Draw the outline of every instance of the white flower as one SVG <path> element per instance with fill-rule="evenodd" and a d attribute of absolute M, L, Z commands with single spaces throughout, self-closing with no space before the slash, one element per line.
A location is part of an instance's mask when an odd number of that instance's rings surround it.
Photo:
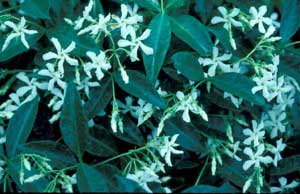
<path fill-rule="evenodd" d="M 282 158 L 280 153 L 285 149 L 286 145 L 285 143 L 282 143 L 282 138 L 276 141 L 276 147 L 273 147 L 271 150 L 271 151 L 274 155 L 274 157 L 273 162 L 275 167 L 277 167 L 278 160 L 279 162 Z"/>
<path fill-rule="evenodd" d="M 123 67 L 121 66 L 119 69 L 119 70 L 121 74 L 122 79 L 126 85 L 127 84 L 129 83 L 129 78 L 127 73 Z"/>
<path fill-rule="evenodd" d="M 134 174 L 129 174 L 125 177 L 138 183 L 146 192 L 151 193 L 152 193 L 151 189 L 149 188 L 148 183 L 154 182 L 158 183 L 162 183 L 161 182 L 158 175 L 151 169 L 147 167 L 143 167 L 143 169 L 141 170 L 136 171 Z"/>
<path fill-rule="evenodd" d="M 29 171 L 31 171 L 31 165 L 28 159 L 27 158 L 23 158 L 23 164 L 26 170 L 27 169 Z"/>
<path fill-rule="evenodd" d="M 6 137 L 4 127 L 0 125 L 0 145 L 6 143 Z M 1 165 L 1 159 L 0 161 L 0 167 Z M 0 179 L 1 181 L 1 177 Z"/>
<path fill-rule="evenodd" d="M 29 34 L 30 35 L 38 33 L 36 30 L 29 30 L 25 28 L 27 28 L 26 23 L 26 19 L 23 17 L 22 16 L 19 24 L 17 24 L 17 25 L 12 22 L 8 21 L 4 22 L 5 25 L 13 29 L 14 32 L 9 34 L 4 43 L 1 51 L 3 51 L 7 48 L 9 44 L 14 38 L 21 37 L 21 41 L 24 46 L 28 49 L 29 49 L 29 45 L 27 41 L 26 42 L 25 34 Z"/>
<path fill-rule="evenodd" d="M 97 56 L 94 52 L 89 51 L 85 54 L 91 59 L 91 62 L 86 63 L 84 66 L 84 70 L 89 77 L 91 78 L 91 70 L 95 69 L 95 73 L 98 80 L 100 81 L 104 76 L 103 70 L 107 71 L 108 70 L 111 68 L 111 64 L 108 61 L 105 55 L 105 52 L 101 51 L 100 52 Z"/>
<path fill-rule="evenodd" d="M 38 175 L 34 175 L 25 179 L 24 182 L 25 183 L 30 183 L 40 179 L 41 178 L 45 176 L 42 174 L 36 174 Z"/>
<path fill-rule="evenodd" d="M 48 107 L 52 108 L 53 113 L 54 112 L 58 112 L 52 116 L 49 120 L 50 123 L 52 123 L 59 119 L 60 115 L 60 111 L 63 105 L 64 101 L 64 96 L 63 92 L 59 89 L 58 88 L 54 88 L 51 92 L 54 96 L 53 97 L 50 101 L 48 105 Z"/>
<path fill-rule="evenodd" d="M 183 154 L 183 151 L 179 150 L 177 150 L 174 148 L 180 145 L 176 143 L 175 143 L 179 135 L 177 134 L 171 137 L 171 140 L 169 140 L 170 137 L 166 136 L 163 137 L 163 142 L 160 144 L 158 149 L 161 156 L 162 157 L 164 157 L 166 162 L 169 166 L 172 166 L 171 159 L 171 154 Z"/>
<path fill-rule="evenodd" d="M 78 35 L 81 35 L 89 32 L 92 35 L 96 35 L 102 32 L 106 33 L 104 34 L 108 33 L 107 27 L 107 23 L 110 21 L 111 17 L 111 15 L 109 14 L 105 17 L 101 14 L 99 14 L 98 19 L 98 21 L 95 21 L 90 25 L 78 32 Z"/>
<path fill-rule="evenodd" d="M 129 34 L 129 32 L 126 28 L 130 25 L 134 25 L 138 23 L 143 21 L 143 16 L 137 15 L 138 8 L 137 4 L 134 4 L 134 7 L 132 8 L 128 5 L 121 4 L 121 17 L 120 17 L 113 15 L 112 17 L 117 23 L 117 24 L 116 28 L 120 28 L 122 38 L 126 39 Z M 131 16 L 128 16 L 128 12 L 129 14 Z"/>
<path fill-rule="evenodd" d="M 138 49 L 141 48 L 143 52 L 147 55 L 152 55 L 153 53 L 153 49 L 145 45 L 145 44 L 141 42 L 146 39 L 150 36 L 151 31 L 150 29 L 146 29 L 140 37 L 138 37 L 137 38 L 135 29 L 131 26 L 130 25 L 127 29 L 130 35 L 131 39 L 130 41 L 125 39 L 122 39 L 118 41 L 118 46 L 121 47 L 126 47 L 130 46 L 131 50 L 130 54 L 130 58 L 132 62 L 139 60 L 137 54 Z"/>
<path fill-rule="evenodd" d="M 281 177 L 277 180 L 279 180 L 280 186 L 281 187 L 271 187 L 270 189 L 271 193 L 282 192 L 284 192 L 289 189 L 293 189 L 299 186 L 300 183 L 299 182 L 294 180 L 289 184 L 287 184 L 287 179 L 285 177 Z"/>
<path fill-rule="evenodd" d="M 252 126 L 253 130 L 252 130 L 248 128 L 244 129 L 243 132 L 244 135 L 249 136 L 249 137 L 245 139 L 243 143 L 247 145 L 251 145 L 252 141 L 254 146 L 255 147 L 261 144 L 260 143 L 259 141 L 264 138 L 265 132 L 263 129 L 264 129 L 264 123 L 262 121 L 258 124 L 255 120 L 252 120 Z"/>
<path fill-rule="evenodd" d="M 273 22 L 271 18 L 265 17 L 264 16 L 267 12 L 267 7 L 268 6 L 264 5 L 260 7 L 259 7 L 258 11 L 255 7 L 251 7 L 249 11 L 251 15 L 250 25 L 253 27 L 254 26 L 257 24 L 258 24 L 258 29 L 260 33 L 266 33 L 266 31 L 264 25 L 265 24 L 269 26 L 272 25 Z"/>
<path fill-rule="evenodd" d="M 241 104 L 243 100 L 242 98 L 238 98 L 227 92 L 224 92 L 224 98 L 228 98 L 229 97 L 231 101 L 235 106 L 236 108 L 240 108 L 239 107 Z"/>
<path fill-rule="evenodd" d="M 65 49 L 62 48 L 60 43 L 57 38 L 51 38 L 51 41 L 54 45 L 56 49 L 57 53 L 51 52 L 49 52 L 43 55 L 43 60 L 47 61 L 48 60 L 54 59 L 58 60 L 58 69 L 61 74 L 64 74 L 64 66 L 63 66 L 65 61 L 69 64 L 73 66 L 78 66 L 79 64 L 77 60 L 78 59 L 71 58 L 69 55 L 69 53 L 73 51 L 76 47 L 76 46 L 75 42 L 72 41 L 69 46 Z"/>
<path fill-rule="evenodd" d="M 76 174 L 73 174 L 71 177 L 67 175 L 64 175 L 63 180 L 60 180 L 59 183 L 60 183 L 63 190 L 67 193 L 73 193 L 73 186 L 71 185 L 77 184 L 77 181 Z"/>
<path fill-rule="evenodd" d="M 278 78 L 276 87 L 274 89 L 274 93 L 275 93 L 277 97 L 276 99 L 277 103 L 284 103 L 283 94 L 286 93 L 287 93 L 294 89 L 292 85 L 288 84 L 284 78 L 284 76 L 282 76 Z"/>
<path fill-rule="evenodd" d="M 117 133 L 118 128 L 122 134 L 123 132 L 123 122 L 121 117 L 120 116 L 118 106 L 116 102 L 114 100 L 113 102 L 113 108 L 111 118 L 111 122 L 110 120 L 111 127 L 114 133 Z"/>
<path fill-rule="evenodd" d="M 272 110 L 267 112 L 268 119 L 265 119 L 264 124 L 265 122 L 265 127 L 267 127 L 271 129 L 271 132 L 270 137 L 273 138 L 277 137 L 278 135 L 278 131 L 281 131 L 279 132 L 284 133 L 286 130 L 286 128 L 283 122 L 286 118 L 286 113 L 284 111 Z"/>
<path fill-rule="evenodd" d="M 45 83 L 39 83 L 36 78 L 32 78 L 30 81 L 29 77 L 23 72 L 21 72 L 16 75 L 16 76 L 19 80 L 26 84 L 27 85 L 18 88 L 16 92 L 16 93 L 19 97 L 23 97 L 25 94 L 29 93 L 29 94 L 26 99 L 21 103 L 24 103 L 30 101 L 37 95 L 37 90 L 38 88 L 44 90 L 47 88 L 47 84 Z"/>
<path fill-rule="evenodd" d="M 90 97 L 89 94 L 90 88 L 94 87 L 98 87 L 101 85 L 97 82 L 91 81 L 92 80 L 88 77 L 85 78 L 79 82 L 77 88 L 79 91 L 83 89 L 85 93 L 88 98 Z"/>
<path fill-rule="evenodd" d="M 213 17 L 211 21 L 212 24 L 223 23 L 224 23 L 223 27 L 228 30 L 229 30 L 230 26 L 232 25 L 236 27 L 241 27 L 242 25 L 242 23 L 234 19 L 234 17 L 238 16 L 240 10 L 236 8 L 233 8 L 231 12 L 228 12 L 226 8 L 222 6 L 219 6 L 218 9 L 222 16 L 223 17 L 217 16 Z"/>
<path fill-rule="evenodd" d="M 64 78 L 63 77 L 63 75 L 59 72 L 54 70 L 54 65 L 50 63 L 47 63 L 46 65 L 47 69 L 40 70 L 38 73 L 40 75 L 45 76 L 51 78 L 48 83 L 48 90 L 50 91 L 54 89 L 55 85 L 56 82 L 57 84 L 61 89 L 65 89 L 66 85 L 66 83 L 60 79 Z"/>
<path fill-rule="evenodd" d="M 250 160 L 245 161 L 244 165 L 243 163 L 243 168 L 245 171 L 249 169 L 253 164 L 255 168 L 256 167 L 260 167 L 261 163 L 266 164 L 268 164 L 272 162 L 273 161 L 271 157 L 269 156 L 262 156 L 262 155 L 265 150 L 264 144 L 260 144 L 257 148 L 256 152 L 254 154 L 253 151 L 251 148 L 247 147 L 244 149 L 244 153 L 249 156 Z"/>
<path fill-rule="evenodd" d="M 231 70 L 231 68 L 229 64 L 225 64 L 224 62 L 230 60 L 232 55 L 230 54 L 224 54 L 221 56 L 217 56 L 219 55 L 219 51 L 217 47 L 213 47 L 212 58 L 203 58 L 199 57 L 198 62 L 205 67 L 205 66 L 209 66 L 208 71 L 208 76 L 212 77 L 216 75 L 216 69 L 219 68 L 223 71 L 221 72 L 230 72 Z"/>
<path fill-rule="evenodd" d="M 253 95 L 254 94 L 259 91 L 262 90 L 262 93 L 265 99 L 269 102 L 274 98 L 275 98 L 277 94 L 273 92 L 276 87 L 277 84 L 276 81 L 271 73 L 265 70 L 262 70 L 263 77 L 256 77 L 252 80 L 255 81 L 257 86 L 254 86 L 251 91 L 252 91 Z"/>
<path fill-rule="evenodd" d="M 186 122 L 190 122 L 190 120 L 189 111 L 194 112 L 192 113 L 198 114 L 206 121 L 208 121 L 208 117 L 206 113 L 198 104 L 197 99 L 197 95 L 198 97 L 197 91 L 193 91 L 189 94 L 186 97 L 183 92 L 179 91 L 177 91 L 176 94 L 176 96 L 180 102 L 178 103 L 180 103 L 176 110 L 175 111 L 177 112 L 182 110 L 183 111 L 182 119 Z"/>
<path fill-rule="evenodd" d="M 93 22 L 94 20 L 90 15 L 90 13 L 92 10 L 94 4 L 94 0 L 90 0 L 88 5 L 85 8 L 83 12 L 82 17 L 80 17 L 77 21 L 76 19 L 74 29 L 77 30 L 81 29 L 83 24 L 85 20 Z"/>

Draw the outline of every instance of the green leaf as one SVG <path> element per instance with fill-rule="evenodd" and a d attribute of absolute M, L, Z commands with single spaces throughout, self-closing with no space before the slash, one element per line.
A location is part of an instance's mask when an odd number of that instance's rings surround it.
<path fill-rule="evenodd" d="M 219 40 L 220 40 L 220 42 L 227 50 L 232 51 L 232 47 L 230 41 L 230 37 L 229 32 L 225 29 L 224 29 L 223 25 L 212 25 L 214 26 L 209 26 L 208 29 L 211 33 L 213 33 L 215 37 Z"/>
<path fill-rule="evenodd" d="M 142 99 L 160 108 L 165 109 L 166 105 L 164 101 L 158 93 L 151 82 L 147 80 L 143 74 L 138 71 L 132 70 L 126 70 L 129 77 L 129 83 L 125 84 L 119 72 L 114 72 L 114 77 L 118 85 L 125 91 L 130 94 L 134 96 Z"/>
<path fill-rule="evenodd" d="M 183 41 L 200 54 L 210 54 L 212 50 L 213 45 L 207 29 L 205 25 L 202 24 L 202 23 L 192 16 L 188 15 L 179 15 L 181 16 L 176 16 L 172 17 L 171 21 L 172 29 L 173 33 L 180 39 Z"/>
<path fill-rule="evenodd" d="M 38 111 L 39 98 L 38 96 L 33 99 L 33 100 L 28 102 L 24 104 L 20 107 L 18 109 L 10 120 L 9 123 L 7 131 L 6 142 L 6 151 L 9 157 L 13 157 L 16 153 L 17 147 L 20 144 L 25 143 L 32 130 L 33 125 Z"/>
<path fill-rule="evenodd" d="M 86 35 L 82 35 L 78 36 L 76 31 L 70 26 L 63 23 L 64 24 L 59 24 L 54 28 L 49 30 L 46 36 L 50 39 L 53 37 L 57 38 L 61 44 L 63 48 L 65 48 L 73 41 L 75 42 L 76 46 L 76 47 L 72 52 L 72 54 L 79 56 L 86 56 L 86 51 L 90 51 L 94 52 L 98 54 L 100 49 L 100 47 L 91 37 Z"/>
<path fill-rule="evenodd" d="M 275 168 L 276 167 L 271 168 L 271 174 L 272 176 L 276 176 L 283 175 L 291 173 L 298 171 L 299 173 L 300 169 L 300 155 L 295 155 L 291 156 L 284 158 L 280 161 L 279 162 L 277 167 Z"/>
<path fill-rule="evenodd" d="M 90 99 L 84 104 L 84 108 L 87 114 L 88 121 L 89 120 L 93 118 L 99 114 L 100 112 L 104 111 L 105 108 L 109 103 L 112 97 L 112 81 L 111 79 L 107 79 L 100 83 L 101 86 L 91 90 Z"/>
<path fill-rule="evenodd" d="M 247 77 L 238 73 L 225 73 L 211 78 L 210 80 L 214 86 L 218 87 L 217 88 L 235 95 L 255 104 L 259 105 L 263 105 L 265 104 L 265 100 L 261 95 L 252 93 L 251 90 L 256 84 L 251 80 Z"/>
<path fill-rule="evenodd" d="M 69 82 L 67 87 L 62 110 L 61 115 L 60 124 L 60 128 L 63 138 L 65 142 L 72 151 L 76 154 L 80 160 L 85 150 L 88 139 L 88 122 L 84 114 L 84 110 L 83 110 L 80 97 L 75 84 L 71 82 Z"/>
<path fill-rule="evenodd" d="M 237 193 L 241 192 L 239 191 L 228 183 L 224 183 L 221 187 L 217 187 L 209 185 L 198 185 L 190 187 L 184 190 L 182 193 Z"/>
<path fill-rule="evenodd" d="M 165 11 L 168 12 L 173 11 L 181 7 L 185 6 L 188 2 L 188 0 L 167 0 L 167 2 L 164 8 Z"/>
<path fill-rule="evenodd" d="M 123 124 L 124 126 L 123 133 L 113 133 L 113 135 L 122 140 L 129 143 L 136 145 L 141 146 L 145 144 L 145 141 L 141 132 L 140 131 L 140 130 L 132 120 L 126 116 L 123 116 Z"/>
<path fill-rule="evenodd" d="M 17 37 L 13 39 L 8 46 L 4 51 L 0 51 L 0 62 L 2 62 L 12 58 L 28 50 L 23 44 L 20 37 Z M 25 37 L 30 47 L 31 47 L 41 38 L 44 33 L 43 29 L 37 28 L 29 28 L 29 29 L 38 31 L 38 33 L 30 35 L 26 34 Z M 2 49 L 2 45 L 3 45 L 8 35 L 7 33 L 7 35 L 0 37 L 0 49 Z"/>
<path fill-rule="evenodd" d="M 142 189 L 140 185 L 136 182 L 132 180 L 126 178 L 122 176 L 116 175 L 115 177 L 117 181 L 118 187 L 118 191 L 115 192 L 122 193 L 146 193 L 146 191 Z"/>
<path fill-rule="evenodd" d="M 139 5 L 140 6 L 145 8 L 151 11 L 160 12 L 160 6 L 157 1 L 149 0 L 133 0 L 131 1 Z"/>
<path fill-rule="evenodd" d="M 154 85 L 156 81 L 161 68 L 163 66 L 164 62 L 168 49 L 170 45 L 171 35 L 171 29 L 169 19 L 167 15 L 163 14 L 159 14 L 153 18 L 148 27 L 148 29 L 151 29 L 151 33 L 149 37 L 144 41 L 145 45 L 146 45 L 152 48 L 154 52 L 153 55 L 147 55 L 143 53 L 143 58 L 144 64 L 146 71 L 147 77 Z"/>
<path fill-rule="evenodd" d="M 48 0 L 24 0 L 24 1 L 21 5 L 21 9 L 24 14 L 25 15 L 31 17 L 35 19 L 50 19 L 49 13 L 50 5 L 50 1 Z"/>
<path fill-rule="evenodd" d="M 118 154 L 118 147 L 115 145 L 117 145 L 113 138 L 113 136 L 108 133 L 106 128 L 100 127 L 98 127 L 93 130 L 93 135 L 90 135 L 89 138 L 87 148 L 87 152 L 89 152 L 91 154 L 101 157 L 106 157 L 113 156 Z"/>
<path fill-rule="evenodd" d="M 292 37 L 296 32 L 298 29 L 300 25 L 300 6 L 299 1 L 295 0 L 285 0 L 284 3 L 281 20 L 280 33 L 281 38 L 282 36 L 282 41 L 286 41 Z"/>
<path fill-rule="evenodd" d="M 52 141 L 34 141 L 36 142 L 25 143 L 27 144 L 22 144 L 18 146 L 18 153 L 37 154 L 46 158 L 50 159 L 50 165 L 59 168 L 63 168 L 68 166 L 73 165 L 77 162 L 73 154 L 65 145 Z"/>
<path fill-rule="evenodd" d="M 174 64 L 174 67 L 180 72 L 187 78 L 190 80 L 195 81 L 199 81 L 204 79 L 204 75 L 202 67 L 199 63 L 197 59 L 192 53 L 188 52 L 179 52 L 175 54 L 174 54 L 171 59 Z"/>
<path fill-rule="evenodd" d="M 102 173 L 96 169 L 86 164 L 80 164 L 80 165 L 77 170 L 77 178 L 78 188 L 80 192 L 108 192 L 108 188 L 105 177 L 104 177 Z"/>
<path fill-rule="evenodd" d="M 183 148 L 190 151 L 197 152 L 203 152 L 205 151 L 205 147 L 202 142 L 203 142 L 203 137 L 202 139 L 200 135 L 196 133 L 197 129 L 195 126 L 190 123 L 187 123 L 182 120 L 180 116 L 176 116 L 173 118 L 168 119 L 165 123 L 165 126 L 163 130 L 165 131 L 167 135 L 172 136 L 176 134 L 179 134 L 177 141 L 178 144 Z"/>

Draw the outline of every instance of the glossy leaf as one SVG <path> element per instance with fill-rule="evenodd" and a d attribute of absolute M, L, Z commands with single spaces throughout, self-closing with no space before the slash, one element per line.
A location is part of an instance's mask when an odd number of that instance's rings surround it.
<path fill-rule="evenodd" d="M 104 111 L 105 108 L 109 103 L 112 97 L 112 83 L 111 79 L 108 79 L 100 83 L 101 86 L 91 90 L 90 98 L 84 105 L 84 110 L 86 111 L 88 120 L 89 120 L 93 118 L 99 114 L 99 113 Z"/>
<path fill-rule="evenodd" d="M 29 16 L 35 19 L 50 19 L 49 11 L 50 7 L 50 1 L 53 1 L 51 0 L 42 0 L 44 1 L 36 0 L 24 0 L 22 4 L 21 5 L 21 9 L 24 14 L 24 15 Z"/>
<path fill-rule="evenodd" d="M 52 141 L 34 141 L 36 142 L 25 143 L 27 144 L 22 144 L 18 146 L 18 153 L 37 154 L 44 157 L 48 158 L 51 165 L 52 166 L 59 168 L 63 168 L 69 166 L 69 165 L 73 165 L 77 162 L 73 154 L 65 145 Z"/>
<path fill-rule="evenodd" d="M 149 0 L 132 0 L 132 1 L 140 6 L 145 8 L 151 11 L 159 12 L 160 10 L 160 6 L 157 1 Z"/>
<path fill-rule="evenodd" d="M 145 45 L 146 45 L 152 48 L 154 52 L 153 55 L 149 55 L 143 54 L 143 59 L 146 72 L 148 78 L 154 85 L 156 81 L 161 68 L 163 66 L 166 55 L 170 44 L 171 36 L 171 28 L 168 16 L 164 14 L 159 14 L 153 18 L 148 27 L 151 31 L 151 33 L 149 37 L 144 41 Z"/>
<path fill-rule="evenodd" d="M 190 80 L 195 81 L 199 81 L 204 79 L 204 75 L 202 67 L 199 63 L 197 59 L 192 53 L 188 52 L 178 52 L 172 56 L 172 60 L 174 64 L 174 67 L 187 78 Z"/>
<path fill-rule="evenodd" d="M 125 91 L 130 94 L 134 96 L 142 99 L 158 107 L 163 109 L 167 107 L 164 101 L 160 96 L 154 87 L 154 85 L 149 81 L 146 78 L 143 74 L 137 71 L 133 70 L 126 70 L 129 77 L 129 83 L 125 84 L 119 72 L 115 72 L 114 75 L 115 80 L 120 87 Z"/>
<path fill-rule="evenodd" d="M 78 92 L 74 83 L 69 82 L 67 87 L 62 110 L 61 115 L 60 124 L 60 128 L 64 141 L 72 151 L 76 154 L 80 160 L 85 150 L 88 139 L 88 133 L 89 135 L 88 128 L 87 119 L 85 116 L 84 111 L 82 107 L 81 100 Z"/>
<path fill-rule="evenodd" d="M 172 27 L 172 31 L 176 36 L 177 37 L 183 41 L 200 54 L 204 54 L 211 53 L 213 45 L 207 29 L 202 23 L 192 16 L 186 15 L 179 15 L 181 16 L 176 16 L 172 17 L 171 21 Z"/>
<path fill-rule="evenodd" d="M 295 0 L 285 0 L 284 3 L 281 20 L 280 33 L 281 38 L 282 36 L 282 41 L 286 41 L 292 37 L 296 32 L 298 29 L 300 25 L 300 6 L 299 1 Z"/>
<path fill-rule="evenodd" d="M 225 74 L 218 75 L 210 79 L 213 85 L 219 89 L 225 91 L 242 98 L 248 101 L 258 105 L 264 105 L 265 101 L 263 97 L 259 94 L 252 94 L 251 90 L 256 84 L 246 76 L 236 73 L 223 73 Z"/>
<path fill-rule="evenodd" d="M 33 125 L 38 111 L 39 100 L 38 96 L 33 99 L 33 100 L 28 102 L 24 104 L 18 109 L 10 120 L 9 123 L 7 131 L 6 142 L 6 151 L 9 157 L 12 157 L 16 155 L 16 151 L 19 144 L 25 143 L 32 130 Z"/>
<path fill-rule="evenodd" d="M 90 166 L 86 164 L 80 164 L 77 170 L 77 178 L 78 188 L 80 192 L 108 192 L 108 188 L 105 177 L 102 174 L 102 173 L 93 167 Z"/>

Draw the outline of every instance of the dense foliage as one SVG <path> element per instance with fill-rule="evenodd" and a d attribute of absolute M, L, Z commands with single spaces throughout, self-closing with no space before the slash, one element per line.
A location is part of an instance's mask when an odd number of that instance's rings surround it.
<path fill-rule="evenodd" d="M 232 193 L 237 192 L 296 192 L 300 183 L 300 153 L 299 149 L 300 127 L 300 73 L 299 69 L 300 1 L 295 0 L 127 0 L 1 0 L 0 6 L 0 189 L 5 192 L 198 192 Z"/>

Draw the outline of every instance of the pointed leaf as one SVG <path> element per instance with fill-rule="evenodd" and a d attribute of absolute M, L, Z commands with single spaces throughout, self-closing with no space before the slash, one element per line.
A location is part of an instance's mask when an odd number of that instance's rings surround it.
<path fill-rule="evenodd" d="M 105 177 L 104 177 L 102 173 L 96 169 L 86 164 L 80 164 L 80 165 L 77 170 L 77 180 L 78 188 L 80 192 L 108 192 L 108 188 Z"/>
<path fill-rule="evenodd" d="M 159 14 L 153 18 L 148 27 L 148 29 L 151 29 L 151 33 L 149 37 L 144 41 L 145 45 L 146 45 L 152 48 L 154 52 L 153 55 L 147 55 L 143 53 L 143 58 L 144 64 L 146 71 L 147 77 L 151 82 L 155 84 L 156 81 L 161 68 L 164 63 L 165 58 L 170 44 L 171 36 L 171 29 L 169 19 L 167 15 L 163 14 Z"/>
<path fill-rule="evenodd" d="M 76 154 L 79 159 L 81 158 L 85 150 L 88 139 L 88 127 L 87 120 L 84 114 L 84 110 L 83 110 L 80 97 L 76 87 L 74 83 L 69 82 L 66 90 L 63 107 L 62 109 L 60 123 L 60 128 L 63 138 L 65 142 L 72 151 Z"/>
<path fill-rule="evenodd" d="M 121 76 L 119 72 L 115 72 L 114 75 L 116 81 L 119 86 L 125 91 L 130 94 L 134 96 L 142 99 L 158 107 L 163 109 L 167 107 L 164 101 L 155 89 L 153 84 L 151 84 L 151 82 L 147 80 L 143 74 L 137 71 L 133 70 L 126 70 L 129 77 L 129 82 L 128 84 L 124 83 Z"/>
<path fill-rule="evenodd" d="M 175 16 L 171 18 L 172 30 L 173 32 L 176 36 L 177 37 L 183 41 L 200 54 L 204 54 L 211 53 L 213 45 L 207 29 L 202 23 L 192 16 L 188 15 L 182 15 L 178 16 Z"/>
<path fill-rule="evenodd" d="M 195 81 L 199 81 L 204 79 L 204 75 L 202 67 L 199 63 L 197 59 L 192 53 L 188 52 L 178 52 L 172 56 L 172 60 L 174 64 L 174 67 L 187 78 L 190 80 Z"/>
<path fill-rule="evenodd" d="M 32 130 L 33 125 L 38 111 L 39 98 L 38 96 L 33 99 L 33 100 L 28 102 L 24 104 L 15 112 L 14 116 L 10 119 L 7 131 L 6 142 L 6 151 L 9 157 L 11 157 L 15 156 L 17 148 L 19 144 L 25 143 Z"/>

